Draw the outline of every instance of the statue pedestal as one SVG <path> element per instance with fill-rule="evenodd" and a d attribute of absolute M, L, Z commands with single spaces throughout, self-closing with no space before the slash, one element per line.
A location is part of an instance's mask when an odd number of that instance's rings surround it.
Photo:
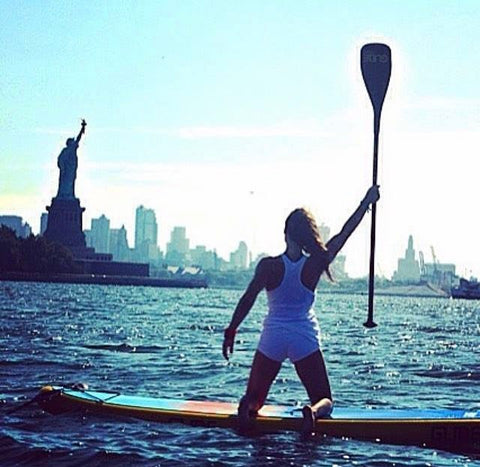
<path fill-rule="evenodd" d="M 79 199 L 75 198 L 62 198 L 56 197 L 52 199 L 51 206 L 47 206 L 48 216 L 47 228 L 44 235 L 48 240 L 57 242 L 67 247 L 86 247 L 86 243 L 82 225 L 82 215 L 85 208 L 81 207 Z"/>

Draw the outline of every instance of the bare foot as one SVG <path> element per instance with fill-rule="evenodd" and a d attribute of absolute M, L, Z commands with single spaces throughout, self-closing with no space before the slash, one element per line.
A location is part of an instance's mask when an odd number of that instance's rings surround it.
<path fill-rule="evenodd" d="M 247 399 L 244 395 L 240 401 L 238 409 L 238 428 L 241 433 L 247 433 L 252 430 L 254 425 L 253 421 L 256 414 L 254 411 L 250 410 L 249 404 Z"/>
<path fill-rule="evenodd" d="M 301 433 L 303 437 L 307 437 L 312 435 L 315 430 L 315 425 L 316 419 L 315 414 L 310 405 L 305 405 L 302 410 L 303 419 L 301 429 Z"/>

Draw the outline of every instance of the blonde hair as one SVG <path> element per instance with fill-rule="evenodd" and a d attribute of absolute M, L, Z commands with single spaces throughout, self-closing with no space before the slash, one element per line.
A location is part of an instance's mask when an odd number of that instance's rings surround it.
<path fill-rule="evenodd" d="M 330 280 L 333 280 L 328 266 L 329 264 L 328 251 L 321 237 L 319 229 L 313 214 L 307 208 L 297 208 L 289 214 L 285 222 L 285 233 L 307 253 L 310 255 L 318 255 L 324 259 L 325 263 L 325 271 Z"/>

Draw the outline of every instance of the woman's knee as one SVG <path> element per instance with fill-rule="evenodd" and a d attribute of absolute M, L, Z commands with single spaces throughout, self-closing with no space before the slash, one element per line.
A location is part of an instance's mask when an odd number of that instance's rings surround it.
<path fill-rule="evenodd" d="M 328 417 L 331 413 L 333 409 L 333 401 L 329 398 L 324 398 L 320 400 L 311 408 L 315 407 L 315 411 L 316 417 L 320 418 L 324 417 Z"/>

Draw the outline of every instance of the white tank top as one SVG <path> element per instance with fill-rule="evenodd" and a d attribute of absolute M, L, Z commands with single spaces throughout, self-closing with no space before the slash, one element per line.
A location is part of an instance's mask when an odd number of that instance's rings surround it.
<path fill-rule="evenodd" d="M 268 324 L 285 323 L 299 321 L 312 321 L 316 322 L 315 314 L 312 308 L 315 300 L 315 293 L 306 287 L 301 280 L 301 274 L 307 257 L 303 255 L 298 261 L 294 262 L 289 259 L 284 253 L 281 257 L 283 261 L 285 270 L 281 284 L 276 288 L 267 292 L 268 306 L 268 312 L 264 324 Z"/>

